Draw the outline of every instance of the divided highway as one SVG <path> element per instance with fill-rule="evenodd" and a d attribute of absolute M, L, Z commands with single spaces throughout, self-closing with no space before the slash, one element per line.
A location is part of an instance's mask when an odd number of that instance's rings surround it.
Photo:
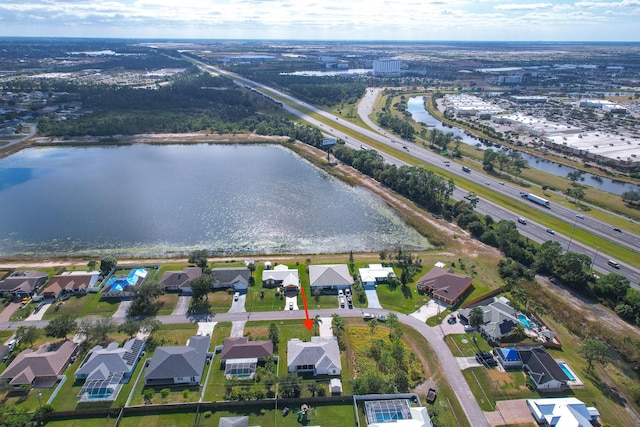
<path fill-rule="evenodd" d="M 445 158 L 423 147 L 407 142 L 379 127 L 368 118 L 378 94 L 382 89 L 368 89 L 358 107 L 358 112 L 361 118 L 371 129 L 343 120 L 332 114 L 280 91 L 221 69 L 199 62 L 199 65 L 211 72 L 232 78 L 238 85 L 251 87 L 278 102 L 283 99 L 297 107 L 283 103 L 283 108 L 288 112 L 306 122 L 321 129 L 325 134 L 342 139 L 350 146 L 357 149 L 363 148 L 372 149 L 369 145 L 347 134 L 341 129 L 347 129 L 351 134 L 356 133 L 398 150 L 403 150 L 408 154 L 425 164 L 441 169 L 445 167 Z M 556 204 L 550 209 L 538 205 L 520 196 L 520 189 L 483 175 L 477 182 L 490 187 L 492 191 L 505 195 L 557 219 L 605 239 L 616 243 L 640 254 L 640 236 L 624 232 L 616 232 L 611 225 L 594 219 L 575 210 Z M 640 290 L 640 270 L 637 265 L 628 265 L 618 261 L 620 268 L 616 269 L 608 264 L 610 257 L 594 248 L 582 244 L 569 237 L 546 232 L 548 227 L 528 220 L 527 225 L 516 223 L 520 233 L 539 243 L 549 240 L 556 240 L 566 249 L 587 255 L 593 260 L 593 269 L 602 273 L 616 272 L 628 278 L 634 288 Z M 476 207 L 477 212 L 490 215 L 497 220 L 515 220 L 520 215 L 489 201 L 481 200 Z M 476 172 L 465 173 L 455 163 L 446 171 L 465 179 L 473 179 L 478 177 Z M 407 164 L 387 153 L 380 152 L 385 161 L 399 166 Z M 462 188 L 457 181 L 456 190 L 452 196 L 456 200 L 462 199 L 469 191 Z M 318 120 L 311 115 L 324 117 L 325 121 Z M 584 218 L 577 218 L 580 213 Z"/>

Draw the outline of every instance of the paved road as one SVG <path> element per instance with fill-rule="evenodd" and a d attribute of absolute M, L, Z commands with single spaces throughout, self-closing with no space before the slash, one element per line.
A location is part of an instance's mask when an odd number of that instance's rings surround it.
<path fill-rule="evenodd" d="M 327 135 L 343 139 L 350 147 L 373 149 L 365 143 L 345 133 L 342 129 L 347 129 L 398 150 L 404 150 L 414 158 L 438 168 L 443 168 L 445 158 L 425 148 L 403 140 L 396 136 L 388 133 L 367 119 L 368 110 L 372 109 L 376 94 L 375 89 L 367 89 L 365 96 L 358 106 L 359 113 L 369 127 L 365 127 L 343 120 L 332 114 L 278 90 L 229 72 L 195 60 L 202 68 L 219 75 L 225 75 L 241 86 L 247 85 L 278 103 L 283 99 L 296 104 L 295 108 L 286 104 L 282 104 L 283 109 L 310 124 L 318 127 Z M 507 185 L 500 185 L 498 180 L 482 175 L 479 179 L 483 182 L 488 182 L 494 192 L 498 192 L 512 198 L 519 203 L 523 203 L 575 226 L 637 252 L 640 252 L 640 236 L 629 233 L 616 233 L 610 225 L 585 216 L 585 221 L 575 222 L 577 211 L 557 205 L 550 210 L 520 197 L 520 188 Z M 620 263 L 621 269 L 612 268 L 606 261 L 612 257 L 584 245 L 580 245 L 572 241 L 571 251 L 582 253 L 594 259 L 593 268 L 604 274 L 614 272 L 623 275 L 629 279 L 633 288 L 640 290 L 640 267 L 635 264 L 631 265 Z M 540 244 L 547 240 L 550 235 L 546 232 L 547 226 L 540 224 L 533 224 L 523 233 Z M 482 201 L 484 205 L 491 207 L 497 219 L 516 219 L 519 215 L 489 201 Z M 380 152 L 385 161 L 400 166 L 406 163 L 385 152 Z M 469 179 L 470 175 L 463 172 L 454 164 L 448 171 L 463 178 Z M 333 122 L 335 126 L 322 122 L 310 114 L 318 115 Z M 468 191 L 461 190 L 453 194 L 453 200 L 458 200 Z M 567 245 L 571 238 L 565 238 Z M 272 97 L 277 95 L 278 99 Z"/>
<path fill-rule="evenodd" d="M 413 328 L 421 334 L 430 344 L 439 360 L 443 370 L 463 410 L 472 426 L 489 427 L 489 424 L 472 393 L 461 372 L 457 361 L 444 341 L 438 328 L 428 326 L 421 320 L 405 314 L 396 313 L 400 322 Z M 158 316 L 157 319 L 164 324 L 173 324 L 211 322 L 273 321 L 298 319 L 302 322 L 305 318 L 305 312 L 301 310 L 285 310 L 281 311 L 259 312 L 224 313 L 209 315 L 174 315 Z M 42 328 L 49 322 L 40 320 L 31 322 L 0 322 L 0 330 L 16 330 L 20 325 L 34 326 Z M 318 310 L 309 310 L 310 319 L 318 315 L 322 318 L 330 318 L 332 314 L 336 313 L 336 309 L 322 309 Z M 358 308 L 353 310 L 339 310 L 341 317 L 361 317 L 365 309 Z M 374 315 L 386 314 L 393 312 L 385 309 L 366 308 L 366 311 Z M 124 318 L 113 318 L 116 323 L 124 322 Z"/>

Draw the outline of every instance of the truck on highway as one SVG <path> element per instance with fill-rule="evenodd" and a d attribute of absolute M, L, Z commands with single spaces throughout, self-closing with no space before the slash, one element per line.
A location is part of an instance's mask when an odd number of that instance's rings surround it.
<path fill-rule="evenodd" d="M 550 208 L 550 204 L 549 201 L 541 197 L 534 195 L 530 193 L 526 193 L 522 192 L 521 195 L 522 197 L 527 199 L 533 202 L 541 205 L 545 207 Z"/>

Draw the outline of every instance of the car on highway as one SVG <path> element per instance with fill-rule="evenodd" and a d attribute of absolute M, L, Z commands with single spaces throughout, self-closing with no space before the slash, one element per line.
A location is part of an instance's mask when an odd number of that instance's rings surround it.
<path fill-rule="evenodd" d="M 548 229 L 547 227 L 546 232 L 550 234 L 555 234 L 555 231 L 553 229 L 549 228 Z"/>
<path fill-rule="evenodd" d="M 622 231 L 621 229 L 616 227 L 617 228 L 613 228 L 613 232 L 614 231 L 621 233 Z"/>
<path fill-rule="evenodd" d="M 522 218 L 523 217 L 519 217 L 518 216 L 517 221 L 520 223 L 524 225 L 526 225 L 527 224 L 526 219 Z"/>
<path fill-rule="evenodd" d="M 485 180 L 485 184 L 488 186 L 490 186 L 490 182 L 486 181 Z"/>
<path fill-rule="evenodd" d="M 499 185 L 505 185 L 504 182 L 499 182 Z"/>
<path fill-rule="evenodd" d="M 584 219 L 584 215 L 580 214 L 576 214 L 576 217 L 580 219 Z"/>

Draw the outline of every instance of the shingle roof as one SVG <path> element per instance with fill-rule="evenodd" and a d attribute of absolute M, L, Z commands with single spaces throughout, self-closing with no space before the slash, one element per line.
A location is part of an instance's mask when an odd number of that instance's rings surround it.
<path fill-rule="evenodd" d="M 288 359 L 287 366 L 311 365 L 323 368 L 334 368 L 341 369 L 340 354 L 336 337 L 321 337 L 315 336 L 311 338 L 311 342 L 304 342 L 297 339 L 293 339 L 288 342 L 288 352 L 287 350 Z"/>
<path fill-rule="evenodd" d="M 52 293 L 56 295 L 63 290 L 69 288 L 76 290 L 88 287 L 92 280 L 95 274 L 64 274 L 58 275 L 52 277 L 43 292 Z"/>
<path fill-rule="evenodd" d="M 451 301 L 457 300 L 470 286 L 473 280 L 472 277 L 457 274 L 451 269 L 443 269 L 438 267 L 434 267 L 430 271 L 417 281 L 418 288 L 427 289 L 433 292 L 434 296 L 439 296 L 444 299 Z"/>
<path fill-rule="evenodd" d="M 180 271 L 168 271 L 163 274 L 158 284 L 158 285 L 162 287 L 179 288 L 188 287 L 191 281 L 196 278 L 200 277 L 202 274 L 202 269 L 199 267 L 187 267 Z"/>
<path fill-rule="evenodd" d="M 559 365 L 543 347 L 532 347 L 530 348 L 518 348 L 518 352 L 522 360 L 524 365 L 526 365 L 530 376 L 535 380 L 537 384 L 543 384 L 554 380 L 566 383 L 569 379 Z"/>
<path fill-rule="evenodd" d="M 212 273 L 217 281 L 223 284 L 231 284 L 239 282 L 248 283 L 249 278 L 251 273 L 249 269 L 242 267 L 236 268 L 216 268 L 212 269 Z"/>
<path fill-rule="evenodd" d="M 92 349 L 76 372 L 76 378 L 85 377 L 88 379 L 104 379 L 110 374 L 119 372 L 124 373 L 131 372 L 138 357 L 144 346 L 144 341 L 134 338 L 127 341 L 123 347 L 119 348 L 115 342 L 115 346 L 111 345 L 106 349 L 98 345 Z"/>
<path fill-rule="evenodd" d="M 312 287 L 319 287 L 341 285 L 353 285 L 353 279 L 349 273 L 348 268 L 346 264 L 335 264 L 331 265 L 309 265 L 309 273 L 310 283 Z"/>
<path fill-rule="evenodd" d="M 0 291 L 19 292 L 17 291 L 29 292 L 33 291 L 36 287 L 45 282 L 48 277 L 46 273 L 38 271 L 16 271 L 10 276 L 0 282 Z"/>
<path fill-rule="evenodd" d="M 59 375 L 66 366 L 71 356 L 74 352 L 76 348 L 76 344 L 71 341 L 65 341 L 61 343 L 49 344 L 45 344 L 36 351 L 29 350 L 25 350 L 19 354 L 0 376 L 0 378 L 6 379 L 10 379 L 12 384 L 28 384 L 39 377 L 47 377 Z"/>
<path fill-rule="evenodd" d="M 155 352 L 152 358 L 145 374 L 145 380 L 163 379 L 181 377 L 188 377 L 199 376 L 202 374 L 206 361 L 210 340 L 210 336 L 191 336 L 188 346 L 176 346 L 158 347 Z"/>
<path fill-rule="evenodd" d="M 220 358 L 223 362 L 227 360 L 245 358 L 252 358 L 263 359 L 273 354 L 273 344 L 271 340 L 259 341 L 248 341 L 248 337 L 240 337 L 236 338 L 225 338 L 223 348 L 220 355 Z"/>

